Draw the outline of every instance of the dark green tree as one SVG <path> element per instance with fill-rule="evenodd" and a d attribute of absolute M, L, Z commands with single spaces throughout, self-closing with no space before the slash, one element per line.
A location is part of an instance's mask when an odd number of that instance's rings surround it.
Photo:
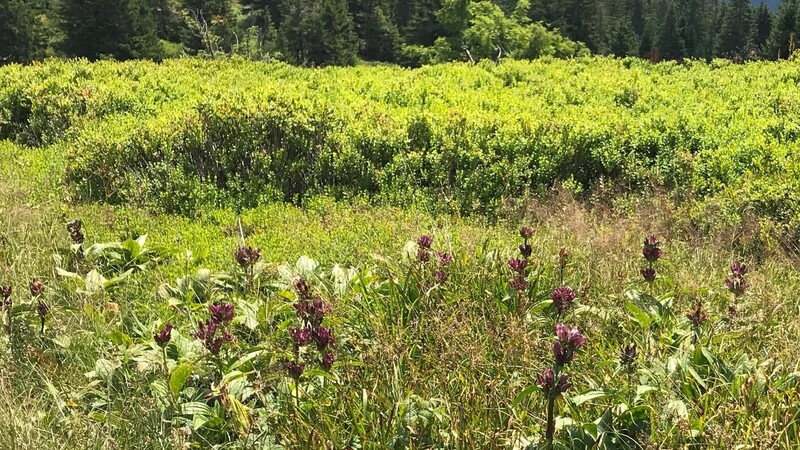
<path fill-rule="evenodd" d="M 752 40 L 754 44 L 761 50 L 763 51 L 770 35 L 772 23 L 772 14 L 767 5 L 762 2 L 755 12 L 754 23 L 754 30 Z"/>
<path fill-rule="evenodd" d="M 798 14 L 800 11 L 797 0 L 783 0 L 780 5 L 773 20 L 770 35 L 767 44 L 767 57 L 772 58 L 788 58 L 794 50 L 796 46 L 798 26 Z"/>
<path fill-rule="evenodd" d="M 668 2 L 665 6 L 665 12 L 663 22 L 661 22 L 659 32 L 657 37 L 656 46 L 659 58 L 664 59 L 682 59 L 685 55 L 685 49 L 679 28 L 678 15 L 675 5 Z"/>
<path fill-rule="evenodd" d="M 353 17 L 354 29 L 359 41 L 359 55 L 366 60 L 392 62 L 397 60 L 403 42 L 397 26 L 392 20 L 391 14 L 392 8 L 388 2 L 377 0 L 359 0 L 350 2 L 350 11 Z"/>
<path fill-rule="evenodd" d="M 353 21 L 348 9 L 346 0 L 287 0 L 284 4 L 282 33 L 285 52 L 291 61 L 297 64 L 318 66 L 331 65 L 350 65 L 355 63 L 357 48 L 357 37 L 353 30 Z"/>
<path fill-rule="evenodd" d="M 0 64 L 11 62 L 28 62 L 34 57 L 36 42 L 36 19 L 28 1 L 24 0 L 2 0 L 0 4 Z"/>
<path fill-rule="evenodd" d="M 749 0 L 732 0 L 726 9 L 722 18 L 721 28 L 717 41 L 717 54 L 726 57 L 743 57 L 747 51 L 753 33 L 752 8 Z"/>

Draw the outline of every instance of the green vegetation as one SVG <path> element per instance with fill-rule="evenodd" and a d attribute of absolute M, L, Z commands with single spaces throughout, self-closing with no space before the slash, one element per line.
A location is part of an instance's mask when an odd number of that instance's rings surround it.
<path fill-rule="evenodd" d="M 798 218 L 795 152 L 799 67 L 795 62 L 732 64 L 728 62 L 653 65 L 631 59 L 588 58 L 493 64 L 446 64 L 414 70 L 386 67 L 306 69 L 244 61 L 54 62 L 0 68 L 0 365 L 0 448 L 438 449 L 513 448 L 575 448 L 791 448 L 798 439 L 798 363 L 795 355 L 798 276 L 793 248 Z"/>

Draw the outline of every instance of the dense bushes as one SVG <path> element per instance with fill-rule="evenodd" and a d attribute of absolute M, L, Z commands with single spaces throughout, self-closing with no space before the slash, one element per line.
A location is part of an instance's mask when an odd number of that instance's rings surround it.
<path fill-rule="evenodd" d="M 503 198 L 543 191 L 560 182 L 580 191 L 602 180 L 632 189 L 653 187 L 680 188 L 681 193 L 712 201 L 748 200 L 762 214 L 786 223 L 795 222 L 798 210 L 795 187 L 780 175 L 796 165 L 793 149 L 797 146 L 800 66 L 793 62 L 732 65 L 724 62 L 651 65 L 642 61 L 590 58 L 567 61 L 510 62 L 499 65 L 441 65 L 414 70 L 386 67 L 303 69 L 233 60 L 220 62 L 172 61 L 163 64 L 54 62 L 26 67 L 12 66 L 0 69 L 0 136 L 28 143 L 51 143 L 64 139 L 71 154 L 67 177 L 84 199 L 143 204 L 187 214 L 207 204 L 250 206 L 268 200 L 301 201 L 307 195 L 325 192 L 339 196 L 363 195 L 391 203 L 446 200 L 463 213 L 495 211 Z"/>

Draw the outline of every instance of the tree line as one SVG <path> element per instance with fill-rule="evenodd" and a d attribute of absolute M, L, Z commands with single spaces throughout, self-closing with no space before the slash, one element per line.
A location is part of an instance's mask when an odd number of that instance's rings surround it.
<path fill-rule="evenodd" d="M 800 0 L 783 0 L 774 14 L 765 2 L 756 7 L 748 0 L 246 0 L 3 0 L 0 4 L 0 63 L 30 61 L 51 56 L 97 59 L 155 59 L 187 55 L 214 57 L 235 54 L 254 59 L 282 60 L 301 65 L 351 65 L 360 60 L 400 64 L 410 66 L 456 60 L 498 60 L 505 58 L 568 57 L 588 53 L 635 56 L 656 60 L 705 59 L 720 57 L 737 60 L 789 58 L 800 26 Z"/>

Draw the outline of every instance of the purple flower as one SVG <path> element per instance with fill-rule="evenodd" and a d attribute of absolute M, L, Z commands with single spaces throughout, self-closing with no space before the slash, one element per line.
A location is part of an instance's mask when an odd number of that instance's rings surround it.
<path fill-rule="evenodd" d="M 517 276 L 508 283 L 515 291 L 522 292 L 527 290 L 529 286 L 529 282 L 525 278 L 521 276 Z"/>
<path fill-rule="evenodd" d="M 173 328 L 173 323 L 167 323 L 166 326 L 157 333 L 154 334 L 154 339 L 158 345 L 163 348 L 170 342 L 171 338 L 171 332 Z"/>
<path fill-rule="evenodd" d="M 555 361 L 558 366 L 562 366 L 572 361 L 574 358 L 575 353 L 574 350 L 568 348 L 563 344 L 559 341 L 556 341 L 553 346 L 553 352 Z"/>
<path fill-rule="evenodd" d="M 234 254 L 236 261 L 244 268 L 249 268 L 253 266 L 260 258 L 261 252 L 260 248 L 254 248 L 247 246 L 243 246 L 238 248 Z"/>
<path fill-rule="evenodd" d="M 322 358 L 320 362 L 321 367 L 325 370 L 328 371 L 331 369 L 334 361 L 334 357 L 332 353 L 327 353 Z"/>
<path fill-rule="evenodd" d="M 319 327 L 314 331 L 313 335 L 313 339 L 316 344 L 319 351 L 322 351 L 335 341 L 331 331 L 324 327 Z"/>
<path fill-rule="evenodd" d="M 699 301 L 692 310 L 686 316 L 690 321 L 694 327 L 699 327 L 703 323 L 709 319 L 706 313 L 702 311 L 702 305 Z"/>
<path fill-rule="evenodd" d="M 569 309 L 575 298 L 575 293 L 570 287 L 566 286 L 561 286 L 553 291 L 551 294 L 552 301 L 558 313 L 559 314 L 563 314 Z"/>
<path fill-rule="evenodd" d="M 33 278 L 29 285 L 30 292 L 33 297 L 38 297 L 43 295 L 45 288 L 45 284 L 43 280 L 37 278 Z"/>
<path fill-rule="evenodd" d="M 565 392 L 572 387 L 567 374 L 561 374 L 558 380 L 556 382 L 554 370 L 550 369 L 546 369 L 537 376 L 537 383 L 548 398 L 555 398 Z"/>
<path fill-rule="evenodd" d="M 312 340 L 312 330 L 306 326 L 301 328 L 290 328 L 289 333 L 291 337 L 294 342 L 296 348 L 309 344 Z"/>
<path fill-rule="evenodd" d="M 624 367 L 628 368 L 629 370 L 634 371 L 636 367 L 638 354 L 637 347 L 635 343 L 630 344 L 630 345 L 622 347 L 620 354 L 620 364 Z"/>
<path fill-rule="evenodd" d="M 527 239 L 531 238 L 534 235 L 535 231 L 532 227 L 527 226 L 523 226 L 520 230 L 520 236 L 527 241 Z"/>
<path fill-rule="evenodd" d="M 435 277 L 438 282 L 443 283 L 447 281 L 449 277 L 448 273 L 442 270 L 437 270 L 435 273 Z"/>
<path fill-rule="evenodd" d="M 39 300 L 37 306 L 37 313 L 43 322 L 50 309 L 49 305 L 43 301 Z"/>
<path fill-rule="evenodd" d="M 328 305 L 324 303 L 321 299 L 318 298 L 313 300 L 308 308 L 308 320 L 312 325 L 314 327 L 319 327 L 324 319 L 324 315 L 328 313 L 330 309 Z"/>
<path fill-rule="evenodd" d="M 521 244 L 518 248 L 520 253 L 522 257 L 527 259 L 528 258 L 532 255 L 532 249 L 531 245 L 527 244 Z"/>
<path fill-rule="evenodd" d="M 223 344 L 233 341 L 233 337 L 227 330 L 223 335 L 212 340 L 208 340 L 204 341 L 205 347 L 213 354 L 217 354 L 220 350 Z"/>
<path fill-rule="evenodd" d="M 430 259 L 430 253 L 428 249 L 423 248 L 419 248 L 418 251 L 418 260 L 421 262 L 425 263 L 429 261 Z"/>
<path fill-rule="evenodd" d="M 232 341 L 232 336 L 226 331 L 222 337 L 216 337 L 217 332 L 219 329 L 219 323 L 212 320 L 213 319 L 209 319 L 205 322 L 198 322 L 198 329 L 195 333 L 195 337 L 203 342 L 205 348 L 214 354 L 218 353 L 223 343 Z"/>
<path fill-rule="evenodd" d="M 429 250 L 431 247 L 433 240 L 432 236 L 427 235 L 423 235 L 423 236 L 418 237 L 416 241 L 417 245 L 422 249 L 425 249 Z"/>
<path fill-rule="evenodd" d="M 300 278 L 299 280 L 294 283 L 294 287 L 298 294 L 301 299 L 308 299 L 310 296 L 310 288 L 304 278 Z"/>
<path fill-rule="evenodd" d="M 446 267 L 450 265 L 453 261 L 453 256 L 447 253 L 443 252 L 436 252 L 436 256 L 438 264 L 444 267 Z"/>
<path fill-rule="evenodd" d="M 649 267 L 641 270 L 641 274 L 645 281 L 651 282 L 654 281 L 656 277 L 656 273 L 655 269 Z"/>
<path fill-rule="evenodd" d="M 511 258 L 506 262 L 513 271 L 521 274 L 525 274 L 527 267 L 528 261 L 524 259 Z"/>
<path fill-rule="evenodd" d="M 581 333 L 577 327 L 573 326 L 567 326 L 562 323 L 556 324 L 556 335 L 558 339 L 566 348 L 575 350 L 584 345 L 586 341 L 586 337 Z"/>
<path fill-rule="evenodd" d="M 10 299 L 12 292 L 12 286 L 10 285 L 4 285 L 0 286 L 0 296 L 3 300 L 3 305 L 10 303 Z"/>
<path fill-rule="evenodd" d="M 305 362 L 289 361 L 286 364 L 286 368 L 289 375 L 296 380 L 300 379 L 305 369 Z"/>
<path fill-rule="evenodd" d="M 233 320 L 234 316 L 234 305 L 227 303 L 221 303 L 219 304 L 209 305 L 209 309 L 211 314 L 211 319 L 215 322 L 222 325 L 228 325 Z"/>
<path fill-rule="evenodd" d="M 731 265 L 731 271 L 734 276 L 738 277 L 742 277 L 747 274 L 747 266 L 739 262 L 733 262 Z"/>
<path fill-rule="evenodd" d="M 658 260 L 662 255 L 662 251 L 660 247 L 660 243 L 655 236 L 651 236 L 644 240 L 644 244 L 642 252 L 645 259 L 650 262 L 654 262 Z"/>

